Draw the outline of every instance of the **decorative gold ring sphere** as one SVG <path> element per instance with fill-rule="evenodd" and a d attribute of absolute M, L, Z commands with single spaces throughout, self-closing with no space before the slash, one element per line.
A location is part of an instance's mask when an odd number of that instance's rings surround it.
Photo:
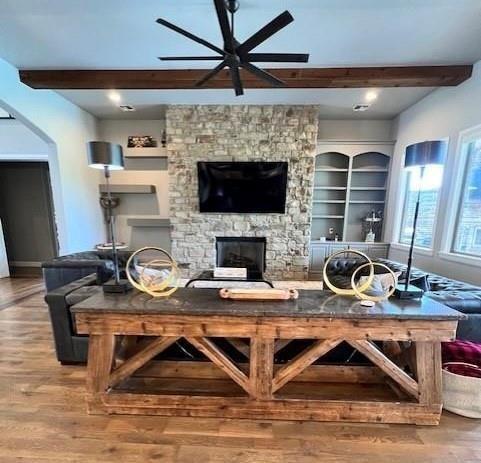
<path fill-rule="evenodd" d="M 353 289 L 355 294 L 359 299 L 364 300 L 370 300 L 374 302 L 379 302 L 388 298 L 393 295 L 398 282 L 398 279 L 395 273 L 387 266 L 383 264 L 376 262 L 370 262 L 372 263 L 367 263 L 360 266 L 353 272 L 351 279 L 351 285 Z M 393 284 L 389 291 L 381 296 L 372 296 L 364 294 L 361 290 L 361 288 L 358 288 L 355 281 L 356 276 L 358 272 L 369 265 L 372 269 L 376 266 L 383 268 L 388 271 L 391 276 L 393 280 Z"/>
<path fill-rule="evenodd" d="M 165 297 L 170 295 L 178 289 L 178 280 L 180 276 L 180 272 L 176 262 L 167 251 L 161 248 L 153 247 L 144 247 L 134 252 L 129 258 L 126 265 L 126 272 L 127 278 L 133 287 L 154 297 Z M 157 251 L 164 254 L 165 258 L 161 259 L 154 259 L 142 265 L 142 269 L 136 279 L 131 272 L 131 265 L 135 257 L 140 253 L 146 251 Z M 158 272 L 158 275 L 152 275 L 151 271 L 156 271 L 156 267 L 161 267 L 168 270 L 166 276 Z"/>
<path fill-rule="evenodd" d="M 326 285 L 329 289 L 337 294 L 344 295 L 355 296 L 356 294 L 355 289 L 349 289 L 339 288 L 332 284 L 327 274 L 327 270 L 328 266 L 332 259 L 339 255 L 349 253 L 354 254 L 361 257 L 368 262 L 363 266 L 370 265 L 370 272 L 368 278 L 365 283 L 356 289 L 360 292 L 365 292 L 370 286 L 374 278 L 374 268 L 372 262 L 368 256 L 360 251 L 351 249 L 346 249 L 333 253 L 327 260 L 324 265 L 323 272 L 323 280 Z"/>
<path fill-rule="evenodd" d="M 388 298 L 393 294 L 397 285 L 398 279 L 395 273 L 390 268 L 383 264 L 376 262 L 372 262 L 370 258 L 361 251 L 350 249 L 339 251 L 331 255 L 326 261 L 323 270 L 323 281 L 330 290 L 339 295 L 354 296 L 362 300 L 369 300 L 375 302 L 379 302 Z M 354 254 L 361 257 L 367 261 L 363 264 L 356 268 L 351 277 L 351 288 L 337 288 L 329 279 L 327 272 L 328 266 L 332 259 L 339 255 L 348 253 Z M 374 279 L 375 271 L 375 265 L 384 269 L 391 275 L 393 282 L 393 286 L 386 293 L 381 296 L 371 296 L 364 293 L 371 285 Z M 364 283 L 358 286 L 355 280 L 360 271 L 369 266 L 369 273 L 368 277 Z"/>

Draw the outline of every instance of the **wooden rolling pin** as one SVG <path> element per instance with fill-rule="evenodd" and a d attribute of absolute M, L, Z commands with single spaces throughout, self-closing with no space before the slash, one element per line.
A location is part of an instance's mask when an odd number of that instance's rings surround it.
<path fill-rule="evenodd" d="M 293 289 L 288 290 L 286 289 L 234 289 L 221 288 L 219 292 L 220 297 L 225 299 L 240 300 L 282 300 L 297 299 L 299 295 L 297 290 Z"/>

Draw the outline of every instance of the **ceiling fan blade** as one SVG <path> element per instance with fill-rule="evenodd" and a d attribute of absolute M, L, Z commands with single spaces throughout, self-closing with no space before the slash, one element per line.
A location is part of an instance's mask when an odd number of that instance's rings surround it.
<path fill-rule="evenodd" d="M 230 67 L 231 77 L 236 96 L 239 96 L 244 94 L 244 92 L 238 65 L 234 65 Z"/>
<path fill-rule="evenodd" d="M 195 87 L 199 87 L 203 85 L 209 80 L 219 73 L 223 69 L 227 66 L 227 64 L 226 60 L 223 60 L 223 61 L 201 79 L 195 83 Z"/>
<path fill-rule="evenodd" d="M 284 82 L 271 74 L 249 63 L 245 62 L 241 62 L 239 65 L 252 74 L 276 87 L 284 87 L 286 86 L 285 82 Z"/>
<path fill-rule="evenodd" d="M 183 61 L 208 61 L 223 60 L 223 56 L 209 56 L 189 57 L 184 56 L 182 57 L 158 57 L 159 60 L 164 61 L 178 61 L 176 60 Z"/>
<path fill-rule="evenodd" d="M 165 20 L 158 18 L 156 22 L 184 36 L 194 41 L 207 47 L 223 56 L 225 52 L 216 46 L 197 36 Z"/>
<path fill-rule="evenodd" d="M 240 55 L 245 55 L 266 40 L 292 22 L 294 19 L 288 11 L 285 11 L 282 13 L 267 24 L 254 34 L 238 47 L 236 51 Z"/>
<path fill-rule="evenodd" d="M 233 53 L 232 45 L 233 41 L 232 32 L 229 23 L 226 6 L 224 0 L 214 0 L 217 15 L 221 31 L 224 43 L 224 49 L 232 53 Z"/>
<path fill-rule="evenodd" d="M 309 58 L 309 54 L 285 53 L 249 53 L 245 56 L 245 60 L 249 62 L 288 62 L 303 63 L 307 63 Z"/>

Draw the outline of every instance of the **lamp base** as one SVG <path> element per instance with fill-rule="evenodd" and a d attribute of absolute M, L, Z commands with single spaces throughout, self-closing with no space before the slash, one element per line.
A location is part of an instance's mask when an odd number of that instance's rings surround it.
<path fill-rule="evenodd" d="M 406 288 L 406 285 L 400 282 L 396 287 L 394 294 L 394 297 L 400 299 L 419 299 L 423 297 L 424 291 L 416 286 L 410 285 Z"/>
<path fill-rule="evenodd" d="M 121 279 L 117 282 L 116 283 L 115 279 L 112 279 L 103 284 L 103 292 L 106 293 L 111 293 L 124 294 L 133 289 L 129 281 L 125 279 Z"/>

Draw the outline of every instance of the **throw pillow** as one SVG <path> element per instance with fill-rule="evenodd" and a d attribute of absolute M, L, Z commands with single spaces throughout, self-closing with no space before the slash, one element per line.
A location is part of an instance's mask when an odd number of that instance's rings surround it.
<path fill-rule="evenodd" d="M 387 293 L 393 286 L 397 282 L 393 282 L 392 274 L 388 273 L 382 274 L 375 274 L 372 281 L 370 286 L 365 292 L 365 294 L 374 296 L 378 296 Z M 361 276 L 357 284 L 359 286 L 360 286 L 366 283 L 369 277 L 367 276 Z M 397 280 L 401 276 L 401 272 L 394 272 Z"/>

